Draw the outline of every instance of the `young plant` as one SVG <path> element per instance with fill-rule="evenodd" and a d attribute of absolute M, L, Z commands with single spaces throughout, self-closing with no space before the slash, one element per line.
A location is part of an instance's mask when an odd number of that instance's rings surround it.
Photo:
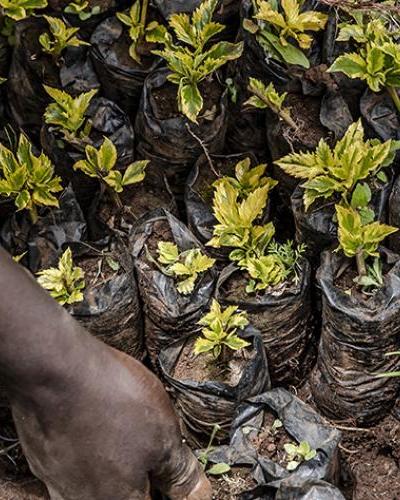
<path fill-rule="evenodd" d="M 97 178 L 104 187 L 108 189 L 112 197 L 119 208 L 122 208 L 122 202 L 117 194 L 122 192 L 124 187 L 141 182 L 145 177 L 145 170 L 150 160 L 136 161 L 129 165 L 123 174 L 116 169 L 117 159 L 117 149 L 110 139 L 105 137 L 102 144 L 98 150 L 90 144 L 86 145 L 85 150 L 86 158 L 78 161 L 73 165 L 74 170 L 80 170 L 85 174 L 93 178 Z"/>
<path fill-rule="evenodd" d="M 359 44 L 359 50 L 339 56 L 328 70 L 330 72 L 341 72 L 352 78 L 363 79 L 374 93 L 386 89 L 400 113 L 400 100 L 397 90 L 400 86 L 400 44 L 393 41 L 393 36 L 386 27 L 382 19 L 374 19 L 365 25 L 362 16 L 353 16 L 356 22 L 355 24 L 342 24 L 337 40 L 346 42 L 352 39 Z"/>
<path fill-rule="evenodd" d="M 271 190 L 277 183 L 277 181 L 264 175 L 268 165 L 264 164 L 258 165 L 252 168 L 250 158 L 246 158 L 238 162 L 235 167 L 235 177 L 226 176 L 214 182 L 213 186 L 216 187 L 220 184 L 228 181 L 239 193 L 238 198 L 243 201 L 249 194 L 257 189 L 268 185 Z"/>
<path fill-rule="evenodd" d="M 213 465 L 206 471 L 209 461 L 209 455 L 214 449 L 213 444 L 215 437 L 217 433 L 221 428 L 219 424 L 215 424 L 208 443 L 207 448 L 201 451 L 198 456 L 198 460 L 207 474 L 216 476 L 224 474 L 230 471 L 231 467 L 227 463 L 221 462 Z"/>
<path fill-rule="evenodd" d="M 50 292 L 50 294 L 60 305 L 71 304 L 82 301 L 84 297 L 82 291 L 85 288 L 84 273 L 82 269 L 73 265 L 72 253 L 69 247 L 63 254 L 59 260 L 57 269 L 53 267 L 37 273 L 38 277 L 37 282 L 44 288 Z"/>
<path fill-rule="evenodd" d="M 338 223 L 338 233 L 339 245 L 338 250 L 341 249 L 347 257 L 355 257 L 357 266 L 358 275 L 354 282 L 363 286 L 372 286 L 364 278 L 368 277 L 368 273 L 366 265 L 366 258 L 371 257 L 379 258 L 378 247 L 381 242 L 388 236 L 399 229 L 388 225 L 375 222 L 365 224 L 357 210 L 337 205 L 336 206 L 336 211 Z M 381 274 L 381 269 L 374 264 L 376 271 Z"/>
<path fill-rule="evenodd" d="M 259 257 L 264 254 L 275 233 L 275 229 L 272 222 L 264 225 L 256 225 L 256 220 L 262 215 L 267 203 L 270 186 L 267 184 L 254 190 L 243 200 L 239 202 L 239 189 L 233 186 L 230 180 L 226 178 L 217 183 L 214 194 L 213 207 L 213 213 L 219 223 L 214 226 L 213 237 L 206 245 L 217 248 L 230 246 L 233 250 L 229 254 L 229 259 L 242 265 L 244 261 L 251 257 Z"/>
<path fill-rule="evenodd" d="M 49 54 L 57 60 L 65 49 L 70 46 L 77 47 L 83 45 L 90 45 L 90 44 L 81 40 L 76 35 L 80 28 L 69 27 L 60 19 L 54 17 L 43 15 L 49 25 L 50 34 L 47 32 L 42 33 L 39 37 L 39 41 L 43 49 L 43 51 Z"/>
<path fill-rule="evenodd" d="M 311 460 L 316 457 L 317 453 L 316 450 L 312 449 L 310 445 L 307 441 L 301 441 L 299 445 L 292 443 L 287 443 L 283 445 L 285 451 L 288 459 L 288 463 L 286 469 L 289 471 L 294 471 L 302 462 Z"/>
<path fill-rule="evenodd" d="M 129 27 L 129 35 L 132 41 L 129 50 L 130 56 L 139 64 L 141 64 L 141 59 L 137 50 L 138 46 L 143 40 L 147 32 L 151 32 L 155 27 L 157 23 L 152 22 L 146 27 L 146 21 L 148 6 L 148 0 L 136 0 L 130 9 L 129 14 L 121 13 L 116 14 L 117 18 L 124 24 Z"/>
<path fill-rule="evenodd" d="M 306 211 L 319 198 L 331 198 L 336 194 L 342 198 L 343 202 L 349 204 L 354 190 L 359 182 L 370 177 L 375 177 L 385 182 L 386 178 L 381 169 L 390 165 L 393 161 L 396 152 L 400 147 L 400 141 L 389 140 L 383 143 L 376 139 L 364 140 L 364 132 L 361 120 L 351 125 L 342 139 L 340 139 L 332 150 L 322 138 L 314 153 L 292 153 L 274 162 L 288 174 L 306 181 L 301 186 L 304 190 L 303 202 Z M 361 194 L 359 187 L 357 196 Z M 364 198 L 369 193 L 363 193 Z"/>
<path fill-rule="evenodd" d="M 177 245 L 171 242 L 164 241 L 158 243 L 158 257 L 156 260 L 148 254 L 148 258 L 167 276 L 174 278 L 177 282 L 177 290 L 179 294 L 188 295 L 193 291 L 199 275 L 211 268 L 214 264 L 215 260 L 203 254 L 200 249 L 190 249 L 180 253 Z"/>
<path fill-rule="evenodd" d="M 16 154 L 0 143 L 0 165 L 1 169 L 0 178 L 0 195 L 14 199 L 17 210 L 21 210 L 25 209 L 29 210 L 33 223 L 37 222 L 37 206 L 59 206 L 58 200 L 53 194 L 62 190 L 61 181 L 60 177 L 54 176 L 54 168 L 48 157 L 42 153 L 38 157 L 33 153 L 31 144 L 23 133 L 19 138 Z"/>
<path fill-rule="evenodd" d="M 217 300 L 213 299 L 210 310 L 198 323 L 204 327 L 202 330 L 202 337 L 197 338 L 194 347 L 194 353 L 197 355 L 204 353 L 211 352 L 214 358 L 217 359 L 225 348 L 235 351 L 239 350 L 250 345 L 250 343 L 239 337 L 237 333 L 238 329 L 243 330 L 249 323 L 246 312 L 238 312 L 238 306 L 229 306 L 223 310 Z"/>
<path fill-rule="evenodd" d="M 228 61 L 236 59 L 241 56 L 243 49 L 243 43 L 232 43 L 221 41 L 205 48 L 212 37 L 224 30 L 224 25 L 211 21 L 219 0 L 205 0 L 193 13 L 191 17 L 185 13 L 173 14 L 169 19 L 169 26 L 177 38 L 183 45 L 177 45 L 173 43 L 173 39 L 166 27 L 154 22 L 147 32 L 146 37 L 147 41 L 162 44 L 165 49 L 152 51 L 165 59 L 171 72 L 168 76 L 168 80 L 178 86 L 177 102 L 179 110 L 192 122 L 197 123 L 197 118 L 203 107 L 203 98 L 198 87 L 199 83 L 209 77 Z"/>
<path fill-rule="evenodd" d="M 74 98 L 64 91 L 54 88 L 48 86 L 44 86 L 47 93 L 55 102 L 50 103 L 47 107 L 44 116 L 46 123 L 57 127 L 63 135 L 67 142 L 74 143 L 79 143 L 86 140 L 89 134 L 91 126 L 90 121 L 86 119 L 85 115 L 92 99 L 99 90 L 95 89 L 81 94 Z"/>
<path fill-rule="evenodd" d="M 324 29 L 328 19 L 326 14 L 314 11 L 307 11 L 300 13 L 302 0 L 253 0 L 254 12 L 253 20 L 248 19 L 244 21 L 243 27 L 254 35 L 268 57 L 289 64 L 295 64 L 309 69 L 310 63 L 303 51 L 310 48 L 313 40 L 312 36 L 305 32 L 316 32 Z"/>
<path fill-rule="evenodd" d="M 0 7 L 2 15 L 11 19 L 15 21 L 19 21 L 26 18 L 30 16 L 34 13 L 36 9 L 41 9 L 47 7 L 47 0 L 0 0 Z"/>
<path fill-rule="evenodd" d="M 267 86 L 260 81 L 254 78 L 250 78 L 249 81 L 248 89 L 253 95 L 244 103 L 260 109 L 264 109 L 269 108 L 272 112 L 276 114 L 290 127 L 295 130 L 298 128 L 291 116 L 289 108 L 283 107 L 283 103 L 287 95 L 286 91 L 280 95 L 276 90 L 272 82 Z"/>
<path fill-rule="evenodd" d="M 89 0 L 74 0 L 65 7 L 64 12 L 70 14 L 77 15 L 81 21 L 84 21 L 95 15 L 98 15 L 100 12 L 100 6 L 95 6 L 91 8 L 89 6 Z"/>

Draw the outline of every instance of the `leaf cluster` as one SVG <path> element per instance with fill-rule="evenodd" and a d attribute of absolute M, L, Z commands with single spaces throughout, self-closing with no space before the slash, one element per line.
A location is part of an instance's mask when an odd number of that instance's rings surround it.
<path fill-rule="evenodd" d="M 132 42 L 129 48 L 129 53 L 132 59 L 141 65 L 141 59 L 137 50 L 138 44 L 148 32 L 152 32 L 156 28 L 157 24 L 156 22 L 151 22 L 147 27 L 143 21 L 145 17 L 143 14 L 143 7 L 141 4 L 141 0 L 136 0 L 133 4 L 129 11 L 129 15 L 125 13 L 117 13 L 116 16 L 123 24 L 129 27 L 129 35 Z"/>
<path fill-rule="evenodd" d="M 167 65 L 171 72 L 167 77 L 169 81 L 178 85 L 178 93 L 177 98 L 179 110 L 190 120 L 196 123 L 197 118 L 203 107 L 203 101 L 198 84 L 230 60 L 234 60 L 241 56 L 243 49 L 243 43 L 233 43 L 222 41 L 205 48 L 212 37 L 224 30 L 224 25 L 211 21 L 219 0 L 204 0 L 191 16 L 185 13 L 173 14 L 169 19 L 169 27 L 181 44 L 176 45 L 166 27 L 152 22 L 151 29 L 147 30 L 146 41 L 162 44 L 164 49 L 152 51 L 167 61 Z"/>
<path fill-rule="evenodd" d="M 82 291 L 85 287 L 84 274 L 81 268 L 73 265 L 72 253 L 69 247 L 63 254 L 60 259 L 57 268 L 53 267 L 39 272 L 37 282 L 44 288 L 50 291 L 50 295 L 61 305 L 67 304 L 71 304 L 82 301 L 84 297 Z"/>
<path fill-rule="evenodd" d="M 89 0 L 74 0 L 67 5 L 64 9 L 64 13 L 70 14 L 77 15 L 81 21 L 84 21 L 95 15 L 99 14 L 101 9 L 99 5 L 90 8 L 89 4 Z"/>
<path fill-rule="evenodd" d="M 223 310 L 217 300 L 213 299 L 209 312 L 200 319 L 199 324 L 203 326 L 202 333 L 202 337 L 197 338 L 194 347 L 194 352 L 196 355 L 208 352 L 211 352 L 216 360 L 220 355 L 224 346 L 235 351 L 239 350 L 251 344 L 238 336 L 237 330 L 243 330 L 249 323 L 246 312 L 238 312 L 238 306 L 228 306 Z"/>
<path fill-rule="evenodd" d="M 356 257 L 358 254 L 365 258 L 369 256 L 379 257 L 378 248 L 379 244 L 388 236 L 398 230 L 397 228 L 377 222 L 378 221 L 364 224 L 358 211 L 353 208 L 344 207 L 336 204 L 336 211 L 338 223 L 338 231 L 339 245 L 338 249 L 341 249 L 347 257 Z"/>
<path fill-rule="evenodd" d="M 15 21 L 19 21 L 28 17 L 32 15 L 36 9 L 41 9 L 47 7 L 47 0 L 0 0 L 0 5 L 1 11 L 3 15 L 14 20 Z"/>
<path fill-rule="evenodd" d="M 27 209 L 36 215 L 36 206 L 53 206 L 58 207 L 58 201 L 54 194 L 62 190 L 61 179 L 54 175 L 54 168 L 50 160 L 46 155 L 42 153 L 38 156 L 33 153 L 31 144 L 23 133 L 19 138 L 17 149 L 15 154 L 0 143 L 0 163 L 1 167 L 0 188 L 0 195 L 13 198 L 16 206 L 18 210 Z"/>
<path fill-rule="evenodd" d="M 252 192 L 257 188 L 267 186 L 271 189 L 277 184 L 277 181 L 265 175 L 267 164 L 261 164 L 251 168 L 251 162 L 250 158 L 245 158 L 237 163 L 235 167 L 235 177 L 226 176 L 214 182 L 213 186 L 216 187 L 222 183 L 229 182 L 234 188 L 238 190 L 238 199 L 243 200 Z"/>
<path fill-rule="evenodd" d="M 322 138 L 315 152 L 299 153 L 292 153 L 274 162 L 288 174 L 300 179 L 307 180 L 302 185 L 304 192 L 303 200 L 306 211 L 318 198 L 331 198 L 334 194 L 338 194 L 345 199 L 349 197 L 358 182 L 372 176 L 378 176 L 379 170 L 390 165 L 394 159 L 395 153 L 400 147 L 400 142 L 391 140 L 382 143 L 378 139 L 364 140 L 364 132 L 361 119 L 350 126 L 342 139 L 338 141 L 332 150 Z"/>
<path fill-rule="evenodd" d="M 316 32 L 325 28 L 328 17 L 325 13 L 313 11 L 300 12 L 302 0 L 253 0 L 255 14 L 252 21 L 248 19 L 244 21 L 244 28 L 256 35 L 256 39 L 267 55 L 276 60 L 290 64 L 295 64 L 309 69 L 310 64 L 303 50 L 308 50 L 311 46 L 313 38 L 308 32 Z"/>
<path fill-rule="evenodd" d="M 83 93 L 74 98 L 65 91 L 54 88 L 48 86 L 44 86 L 47 93 L 54 101 L 47 106 L 44 116 L 46 123 L 58 127 L 63 133 L 65 138 L 68 140 L 87 137 L 89 130 L 89 123 L 86 119 L 85 115 L 92 99 L 98 91 L 96 88 L 88 92 Z"/>
<path fill-rule="evenodd" d="M 190 249 L 180 253 L 178 247 L 172 242 L 165 241 L 158 243 L 158 256 L 156 261 L 149 256 L 150 260 L 156 264 L 164 274 L 177 280 L 177 289 L 178 293 L 185 295 L 189 294 L 194 290 L 195 284 L 200 274 L 204 273 L 214 265 L 215 260 L 202 253 L 200 249 Z"/>
<path fill-rule="evenodd" d="M 316 457 L 317 453 L 316 450 L 312 449 L 310 445 L 307 441 L 301 441 L 298 445 L 291 443 L 287 443 L 283 445 L 283 446 L 288 458 L 288 463 L 286 468 L 288 471 L 292 471 L 296 469 L 302 462 L 311 460 Z"/>
<path fill-rule="evenodd" d="M 373 92 L 379 92 L 382 88 L 387 87 L 400 88 L 400 44 L 396 43 L 393 38 L 393 34 L 389 32 L 385 24 L 382 19 L 374 19 L 365 24 L 362 18 L 355 16 L 356 24 L 342 24 L 337 41 L 344 42 L 353 40 L 359 44 L 358 51 L 340 55 L 334 62 L 328 71 L 331 72 L 341 72 L 345 74 L 349 77 L 364 80 Z"/>
<path fill-rule="evenodd" d="M 90 44 L 79 39 L 76 35 L 80 28 L 69 27 L 60 19 L 54 17 L 43 15 L 49 25 L 50 34 L 47 32 L 42 33 L 39 37 L 39 41 L 43 49 L 43 51 L 57 58 L 60 56 L 64 49 L 70 46 L 75 47 L 86 45 L 90 45 Z"/>
<path fill-rule="evenodd" d="M 145 170 L 150 160 L 144 160 L 136 161 L 129 165 L 123 174 L 116 169 L 117 161 L 117 150 L 112 141 L 105 136 L 102 145 L 97 149 L 93 146 L 88 144 L 85 148 L 85 152 L 86 158 L 78 161 L 73 166 L 74 170 L 79 170 L 91 177 L 96 178 L 101 182 L 118 193 L 122 192 L 124 187 L 130 185 L 141 182 L 145 176 Z"/>

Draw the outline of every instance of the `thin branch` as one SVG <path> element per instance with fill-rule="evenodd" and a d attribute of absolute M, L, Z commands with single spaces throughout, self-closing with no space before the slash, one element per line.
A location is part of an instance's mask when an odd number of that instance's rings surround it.
<path fill-rule="evenodd" d="M 190 127 L 191 126 L 187 123 L 186 122 L 186 127 L 190 135 L 199 143 L 202 148 L 212 171 L 218 179 L 220 175 L 216 170 L 213 163 L 207 148 L 202 139 L 195 134 Z"/>
<path fill-rule="evenodd" d="M 384 5 L 368 0 L 360 0 L 356 1 L 346 0 L 317 0 L 322 4 L 343 9 L 364 10 L 368 11 L 373 10 L 380 11 L 384 13 L 391 14 L 395 13 L 400 15 L 400 8 L 399 6 L 384 4 Z"/>

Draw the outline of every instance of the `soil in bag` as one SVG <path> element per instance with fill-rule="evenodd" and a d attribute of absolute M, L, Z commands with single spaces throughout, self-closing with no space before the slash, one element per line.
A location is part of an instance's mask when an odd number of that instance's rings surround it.
<path fill-rule="evenodd" d="M 177 104 L 177 86 L 167 81 L 168 69 L 161 69 L 155 71 L 146 79 L 138 113 L 136 117 L 135 128 L 138 156 L 151 160 L 156 165 L 165 172 L 172 191 L 182 197 L 185 182 L 191 168 L 199 156 L 203 153 L 203 149 L 199 142 L 192 134 L 199 138 L 210 153 L 221 153 L 224 145 L 227 117 L 226 111 L 227 101 L 226 92 L 216 79 L 202 81 L 199 88 L 204 100 L 204 107 L 198 119 L 198 125 L 191 122 L 179 112 Z"/>
<path fill-rule="evenodd" d="M 314 324 L 311 302 L 310 264 L 303 258 L 298 282 L 287 282 L 272 288 L 264 293 L 247 294 L 245 290 L 250 277 L 233 265 L 228 266 L 222 271 L 218 280 L 215 295 L 217 300 L 223 305 L 237 305 L 243 310 L 247 312 L 250 323 L 260 331 L 266 350 L 271 378 L 273 386 L 299 384 L 310 371 L 315 353 Z"/>
<path fill-rule="evenodd" d="M 99 87 L 99 82 L 90 61 L 87 60 L 87 47 L 67 47 L 57 63 L 50 54 L 44 52 L 39 40 L 41 34 L 49 31 L 47 22 L 44 18 L 36 17 L 31 17 L 16 24 L 16 44 L 13 52 L 10 72 L 6 83 L 9 97 L 8 103 L 13 120 L 34 140 L 38 140 L 46 106 L 51 100 L 42 85 L 60 88 L 75 96 L 76 95 Z"/>
<path fill-rule="evenodd" d="M 66 307 L 75 319 L 92 334 L 109 345 L 141 361 L 145 355 L 143 344 L 143 331 L 138 289 L 135 278 L 132 257 L 123 243 L 117 239 L 113 239 L 107 246 L 98 249 L 83 247 L 84 253 L 76 257 L 74 264 L 80 267 L 84 272 L 85 287 L 83 291 L 84 300 Z"/>
<path fill-rule="evenodd" d="M 93 97 L 86 115 L 92 126 L 88 139 L 94 147 L 99 148 L 106 136 L 112 141 L 117 149 L 119 166 L 125 167 L 134 160 L 134 135 L 132 126 L 128 117 L 115 103 L 104 98 Z M 82 209 L 86 213 L 99 187 L 97 180 L 86 175 L 80 171 L 74 171 L 72 167 L 77 160 L 85 159 L 84 144 L 71 144 L 62 139 L 62 134 L 51 125 L 43 124 L 41 132 L 41 143 L 44 150 L 54 163 L 57 174 L 61 176 L 65 184 L 71 182 Z"/>
<path fill-rule="evenodd" d="M 216 423 L 221 427 L 216 436 L 217 441 L 222 441 L 228 437 L 235 410 L 239 403 L 246 398 L 260 393 L 270 386 L 267 362 L 261 337 L 254 328 L 249 327 L 239 335 L 250 342 L 250 346 L 236 351 L 226 352 L 226 359 L 215 360 L 210 353 L 195 356 L 193 349 L 197 334 L 178 341 L 162 350 L 159 357 L 159 361 L 162 375 L 168 385 L 173 391 L 175 404 L 188 432 L 188 439 L 192 439 L 196 443 L 206 443 Z"/>
<path fill-rule="evenodd" d="M 197 277 L 193 291 L 188 296 L 178 292 L 174 278 L 166 275 L 151 260 L 157 258 L 158 242 L 163 241 L 168 241 L 176 244 L 180 252 L 198 247 L 206 255 L 205 250 L 187 227 L 166 210 L 160 209 L 148 214 L 138 221 L 136 226 L 130 236 L 141 300 L 143 305 L 144 321 L 145 327 L 144 334 L 145 344 L 154 368 L 158 367 L 157 360 L 160 350 L 175 341 L 199 331 L 198 321 L 208 311 L 210 302 L 214 291 L 216 280 L 216 274 L 213 267 Z"/>
<path fill-rule="evenodd" d="M 251 473 L 259 486 L 253 490 L 253 494 L 246 494 L 242 499 L 259 499 L 292 498 L 297 500 L 304 497 L 295 495 L 286 497 L 283 493 L 301 487 L 305 490 L 307 482 L 321 480 L 336 483 L 339 477 L 340 470 L 338 446 L 341 434 L 325 421 L 316 411 L 283 388 L 276 388 L 249 399 L 239 406 L 232 428 L 229 448 L 242 455 L 253 458 L 257 464 Z M 297 466 L 292 470 L 288 469 L 291 458 L 283 447 L 286 443 L 297 445 L 302 442 L 308 443 L 310 450 L 315 450 L 315 456 L 307 460 L 297 459 Z M 312 500 L 321 499 L 311 495 Z M 224 457 L 219 456 L 219 461 Z"/>
<path fill-rule="evenodd" d="M 398 370 L 399 361 L 397 356 L 385 356 L 385 353 L 397 351 L 400 340 L 400 265 L 398 256 L 382 251 L 384 280 L 384 286 L 371 295 L 367 295 L 356 289 L 353 280 L 357 273 L 349 264 L 346 268 L 346 260 L 338 254 L 327 251 L 323 253 L 321 263 L 317 276 L 323 299 L 323 309 L 322 330 L 318 353 L 317 364 L 311 376 L 311 387 L 314 399 L 319 409 L 326 415 L 336 420 L 352 422 L 352 425 L 371 425 L 383 418 L 393 407 L 400 387 L 400 380 L 396 378 L 379 378 L 377 374 Z"/>
<path fill-rule="evenodd" d="M 133 121 L 137 111 L 145 79 L 160 64 L 160 58 L 152 54 L 151 50 L 155 48 L 154 44 L 143 42 L 137 47 L 137 51 L 140 56 L 141 64 L 134 60 L 129 54 L 129 48 L 132 43 L 129 33 L 129 28 L 121 23 L 116 16 L 112 16 L 102 22 L 93 33 L 90 41 L 91 45 L 90 55 L 102 86 L 102 92 L 104 96 L 118 104 L 129 116 Z M 156 13 L 150 9 L 148 18 L 150 23 L 153 19 L 160 21 Z"/>

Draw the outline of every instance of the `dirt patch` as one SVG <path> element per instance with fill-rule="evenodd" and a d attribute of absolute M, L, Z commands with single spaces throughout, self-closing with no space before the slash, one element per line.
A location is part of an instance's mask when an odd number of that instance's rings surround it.
<path fill-rule="evenodd" d="M 152 233 L 147 239 L 146 243 L 147 249 L 150 254 L 154 259 L 158 259 L 158 243 L 162 241 L 168 241 L 174 243 L 173 235 L 170 227 L 167 220 L 164 219 L 155 221 L 152 225 Z M 158 269 L 157 268 L 153 263 L 154 269 Z"/>
<path fill-rule="evenodd" d="M 199 383 L 211 381 L 218 381 L 235 387 L 239 382 L 243 374 L 244 369 L 247 364 L 255 355 L 254 350 L 247 348 L 236 351 L 227 351 L 226 356 L 227 362 L 219 359 L 215 360 L 211 353 L 204 353 L 196 356 L 193 351 L 195 339 L 191 339 L 184 346 L 175 366 L 173 376 L 177 380 L 191 380 Z"/>
<path fill-rule="evenodd" d="M 255 480 L 251 477 L 251 468 L 244 468 L 236 467 L 231 469 L 228 473 L 221 476 L 208 476 L 212 486 L 213 492 L 212 498 L 215 500 L 236 500 L 241 493 L 253 489 L 257 485 Z"/>
<path fill-rule="evenodd" d="M 0 472 L 0 496 L 1 500 L 49 500 L 50 498 L 44 485 L 40 481 L 33 477 L 16 481 L 7 480 L 1 478 L 1 470 Z"/>
<path fill-rule="evenodd" d="M 177 95 L 178 86 L 170 82 L 166 82 L 163 86 L 152 90 L 152 96 L 157 107 L 153 111 L 157 119 L 164 120 L 182 116 L 178 108 Z M 199 85 L 199 90 L 203 98 L 204 105 L 200 113 L 199 120 L 200 123 L 208 117 L 211 121 L 213 118 L 213 111 L 217 112 L 219 108 L 219 104 L 223 90 L 222 86 L 215 80 L 208 81 L 204 80 Z"/>
<path fill-rule="evenodd" d="M 211 206 L 213 200 L 214 188 L 213 184 L 218 178 L 207 164 L 207 168 L 200 168 L 198 177 L 193 187 L 194 191 L 200 194 L 204 202 Z M 230 176 L 235 177 L 235 166 L 241 160 L 237 158 L 231 158 L 227 157 L 225 158 L 212 159 L 213 165 L 215 170 L 221 177 Z"/>

